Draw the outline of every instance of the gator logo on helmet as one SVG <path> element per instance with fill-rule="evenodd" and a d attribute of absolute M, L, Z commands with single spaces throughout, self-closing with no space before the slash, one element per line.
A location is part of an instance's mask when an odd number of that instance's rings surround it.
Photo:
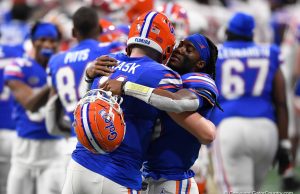
<path fill-rule="evenodd" d="M 99 111 L 99 113 L 102 117 L 106 124 L 105 128 L 107 131 L 108 129 L 110 133 L 107 137 L 108 140 L 111 141 L 115 139 L 116 139 L 117 135 L 118 135 L 116 131 L 115 126 L 112 120 L 112 118 L 109 114 L 105 113 L 107 112 L 103 109 Z"/>

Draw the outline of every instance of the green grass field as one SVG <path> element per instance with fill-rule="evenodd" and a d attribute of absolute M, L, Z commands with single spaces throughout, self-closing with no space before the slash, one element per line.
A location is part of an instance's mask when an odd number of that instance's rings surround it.
<path fill-rule="evenodd" d="M 280 177 L 278 175 L 276 170 L 274 169 L 272 169 L 268 174 L 267 178 L 261 191 L 269 191 L 271 192 L 280 191 Z M 299 166 L 296 170 L 296 174 L 299 180 L 300 178 L 300 168 Z M 293 194 L 300 194 L 300 189 L 298 192 L 294 192 Z"/>

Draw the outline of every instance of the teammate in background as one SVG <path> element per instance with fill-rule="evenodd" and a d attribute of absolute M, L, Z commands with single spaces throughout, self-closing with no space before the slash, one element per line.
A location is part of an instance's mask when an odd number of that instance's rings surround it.
<path fill-rule="evenodd" d="M 181 40 L 182 40 L 189 35 L 190 31 L 190 26 L 188 16 L 186 10 L 181 6 L 177 3 L 171 2 L 167 2 L 157 8 L 157 11 L 164 13 L 170 20 L 171 21 L 175 29 L 176 39 L 178 44 Z"/>
<path fill-rule="evenodd" d="M 300 121 L 297 108 L 298 107 L 297 103 L 294 103 L 295 94 L 294 91 L 297 79 L 299 78 L 300 72 L 299 58 L 300 50 L 300 44 L 299 38 L 300 34 L 299 23 L 300 25 L 299 14 L 299 3 L 292 6 L 286 6 L 283 4 L 281 4 L 285 2 L 276 2 L 280 5 L 279 9 L 274 12 L 273 15 L 276 16 L 274 21 L 275 25 L 274 32 L 276 40 L 281 40 L 276 43 L 280 43 L 281 53 L 281 58 L 284 59 L 281 68 L 285 79 L 287 96 L 287 100 L 289 120 L 289 126 L 288 131 L 289 137 L 292 143 L 292 150 L 293 158 L 291 162 L 290 168 L 286 169 L 281 178 L 281 186 L 282 190 L 291 191 L 296 191 L 300 189 L 300 182 L 296 175 L 295 170 L 297 167 L 297 154 L 299 146 L 300 128 Z"/>
<path fill-rule="evenodd" d="M 214 131 L 205 131 L 204 128 L 198 128 L 200 134 L 202 132 L 202 137 L 198 139 L 191 134 L 181 127 L 182 123 L 176 124 L 168 114 L 164 112 L 160 113 L 161 126 L 157 128 L 154 134 L 147 153 L 146 160 L 143 167 L 143 173 L 148 183 L 148 188 L 147 193 L 151 194 L 162 193 L 166 193 L 187 192 L 197 194 L 199 193 L 194 177 L 194 172 L 190 169 L 197 158 L 201 144 L 207 144 L 211 142 L 213 138 L 209 140 L 209 135 L 214 134 Z M 189 103 L 183 100 L 190 95 L 186 94 L 182 98 L 182 102 L 178 101 L 178 104 L 173 104 L 168 101 L 178 100 L 176 94 L 180 95 L 184 94 L 183 90 L 190 92 L 195 95 L 195 98 L 199 98 L 201 103 L 198 104 L 195 110 L 204 117 L 208 118 L 213 107 L 216 106 L 216 99 L 218 95 L 218 91 L 214 82 L 215 76 L 215 65 L 218 51 L 215 45 L 206 37 L 199 34 L 194 34 L 185 38 L 173 52 L 167 66 L 180 73 L 182 77 L 184 89 L 173 94 L 169 92 L 157 92 L 161 89 L 155 89 L 148 100 L 145 101 L 158 108 L 169 112 L 173 106 L 180 106 L 180 103 Z M 108 89 L 114 93 L 118 94 L 122 94 L 121 82 L 109 80 L 103 89 Z M 125 95 L 127 92 L 125 82 L 123 89 Z M 129 93 L 128 95 L 136 97 L 135 94 Z M 159 101 L 154 100 L 156 94 Z M 181 141 L 181 146 L 177 145 L 179 140 Z M 177 112 L 185 111 L 185 107 L 181 110 Z M 184 151 L 189 149 L 189 152 Z M 164 104 L 162 107 L 160 104 Z M 197 119 L 203 119 L 202 117 Z M 141 87 L 146 87 L 139 85 Z"/>
<path fill-rule="evenodd" d="M 102 30 L 98 23 L 98 17 L 96 12 L 94 9 L 86 7 L 80 7 L 74 14 L 72 18 L 73 24 L 73 28 L 72 32 L 73 36 L 79 43 L 65 52 L 54 55 L 48 63 L 50 78 L 52 87 L 49 101 L 47 105 L 46 118 L 46 122 L 49 133 L 59 135 L 71 136 L 72 138 L 68 139 L 69 146 L 66 150 L 67 158 L 68 162 L 71 154 L 75 148 L 77 141 L 73 128 L 70 132 L 64 130 L 65 128 L 59 125 L 60 121 L 57 121 L 60 117 L 56 115 L 60 115 L 59 107 L 56 108 L 56 101 L 57 97 L 69 119 L 72 123 L 74 119 L 73 113 L 79 100 L 86 92 L 87 88 L 86 83 L 84 80 L 84 73 L 87 63 L 99 56 L 110 53 L 110 49 L 109 45 L 105 46 L 100 46 L 100 42 L 97 41 L 98 37 Z"/>
<path fill-rule="evenodd" d="M 269 167 L 271 166 L 278 148 L 277 154 L 275 159 L 279 164 L 279 173 L 283 173 L 284 169 L 288 168 L 286 161 L 288 157 L 291 145 L 287 135 L 288 120 L 284 78 L 280 69 L 279 54 L 279 48 L 274 45 L 259 45 L 253 42 L 253 31 L 255 27 L 255 22 L 252 16 L 242 13 L 236 13 L 229 21 L 226 32 L 227 40 L 219 48 L 219 53 L 216 68 L 218 76 L 216 80 L 217 86 L 220 90 L 220 96 L 219 100 L 220 104 L 224 110 L 224 114 L 215 108 L 211 117 L 217 128 L 217 138 L 213 145 L 214 155 L 213 159 L 215 172 L 215 176 L 220 187 L 221 192 L 242 192 L 259 191 L 268 171 Z"/>
<path fill-rule="evenodd" d="M 9 171 L 11 164 L 11 160 L 12 144 L 16 137 L 15 125 L 12 116 L 13 101 L 11 93 L 8 87 L 4 83 L 3 76 L 4 78 L 4 70 L 5 66 L 12 62 L 14 58 L 23 56 L 24 50 L 21 46 L 14 46 L 0 45 L 0 108 L 1 106 L 0 113 L 0 193 L 6 193 L 7 180 Z"/>
<path fill-rule="evenodd" d="M 67 176 L 63 191 L 63 194 L 69 194 L 71 193 L 78 194 L 92 193 L 103 194 L 138 193 L 142 186 L 142 178 L 140 169 L 144 160 L 144 156 L 151 138 L 151 134 L 158 114 L 158 110 L 137 99 L 126 97 L 121 105 L 124 112 L 124 117 L 126 124 L 126 134 L 122 144 L 113 152 L 105 154 L 94 154 L 86 149 L 79 143 L 72 155 L 72 159 L 69 165 Z M 151 87 L 159 87 L 166 88 L 173 91 L 180 87 L 182 83 L 179 75 L 161 64 L 167 60 L 172 52 L 175 42 L 174 28 L 166 16 L 157 12 L 149 12 L 140 16 L 132 23 L 127 44 L 127 55 L 122 53 L 109 55 L 119 61 L 120 66 L 110 77 L 110 79 L 124 79 L 141 83 Z M 99 79 L 95 79 L 94 84 L 97 88 Z"/>
<path fill-rule="evenodd" d="M 114 25 L 113 23 L 106 19 L 100 19 L 99 22 L 100 27 L 102 27 L 102 32 L 99 36 L 98 39 L 101 43 L 101 46 L 109 46 L 110 48 L 110 53 L 120 52 L 121 51 L 125 51 L 126 47 L 126 42 L 128 37 L 129 25 L 128 27 L 127 25 L 123 26 L 120 25 L 119 27 Z M 126 30 L 126 26 L 127 26 L 127 28 Z"/>
<path fill-rule="evenodd" d="M 7 21 L 0 25 L 0 33 L 1 35 L 0 40 L 1 44 L 9 45 L 11 46 L 22 45 L 25 41 L 30 39 L 30 27 L 27 21 L 31 13 L 31 8 L 25 3 L 27 2 L 19 2 L 15 1 L 12 6 L 10 13 L 8 14 Z"/>
<path fill-rule="evenodd" d="M 12 92 L 14 99 L 14 111 L 17 133 L 17 137 L 13 146 L 12 157 L 12 163 L 8 179 L 7 194 L 40 194 L 59 193 L 62 185 L 56 185 L 63 181 L 60 175 L 63 170 L 59 162 L 62 156 L 62 140 L 56 137 L 49 135 L 46 130 L 44 117 L 45 113 L 44 105 L 46 101 L 49 91 L 46 80 L 47 76 L 46 71 L 46 66 L 51 55 L 55 53 L 60 39 L 60 34 L 55 25 L 48 23 L 42 23 L 38 22 L 33 27 L 31 33 L 31 38 L 35 52 L 34 58 L 25 57 L 23 58 L 18 58 L 12 63 L 5 67 L 4 80 Z"/>

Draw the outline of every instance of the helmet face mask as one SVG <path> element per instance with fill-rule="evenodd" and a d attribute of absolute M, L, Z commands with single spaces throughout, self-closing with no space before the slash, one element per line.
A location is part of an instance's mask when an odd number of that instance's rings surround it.
<path fill-rule="evenodd" d="M 112 96 L 111 92 L 104 91 L 100 89 L 88 91 L 86 94 L 79 102 L 74 112 L 74 124 L 73 124 L 77 137 L 78 141 L 87 149 L 95 153 L 105 154 L 105 153 L 114 151 L 122 142 L 125 136 L 126 128 L 122 110 L 120 106 L 122 102 L 122 98 L 117 96 Z"/>
<path fill-rule="evenodd" d="M 130 30 L 127 43 L 127 47 L 133 44 L 137 44 L 149 47 L 159 52 L 167 59 L 169 58 L 173 50 L 176 41 L 175 36 L 175 31 L 173 25 L 165 15 L 161 13 L 152 11 L 152 12 L 145 13 L 137 18 L 132 24 Z"/>

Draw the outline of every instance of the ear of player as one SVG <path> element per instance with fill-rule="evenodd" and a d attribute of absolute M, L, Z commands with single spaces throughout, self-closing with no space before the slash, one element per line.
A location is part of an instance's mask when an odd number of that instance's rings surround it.
<path fill-rule="evenodd" d="M 79 102 L 74 112 L 74 121 L 73 125 L 77 136 L 78 141 L 87 149 L 94 153 L 105 154 L 103 153 L 111 152 L 118 148 L 122 142 L 125 136 L 126 128 L 123 113 L 120 105 L 122 102 L 122 97 L 112 96 L 111 92 L 104 91 L 100 89 L 88 91 L 86 94 Z"/>

